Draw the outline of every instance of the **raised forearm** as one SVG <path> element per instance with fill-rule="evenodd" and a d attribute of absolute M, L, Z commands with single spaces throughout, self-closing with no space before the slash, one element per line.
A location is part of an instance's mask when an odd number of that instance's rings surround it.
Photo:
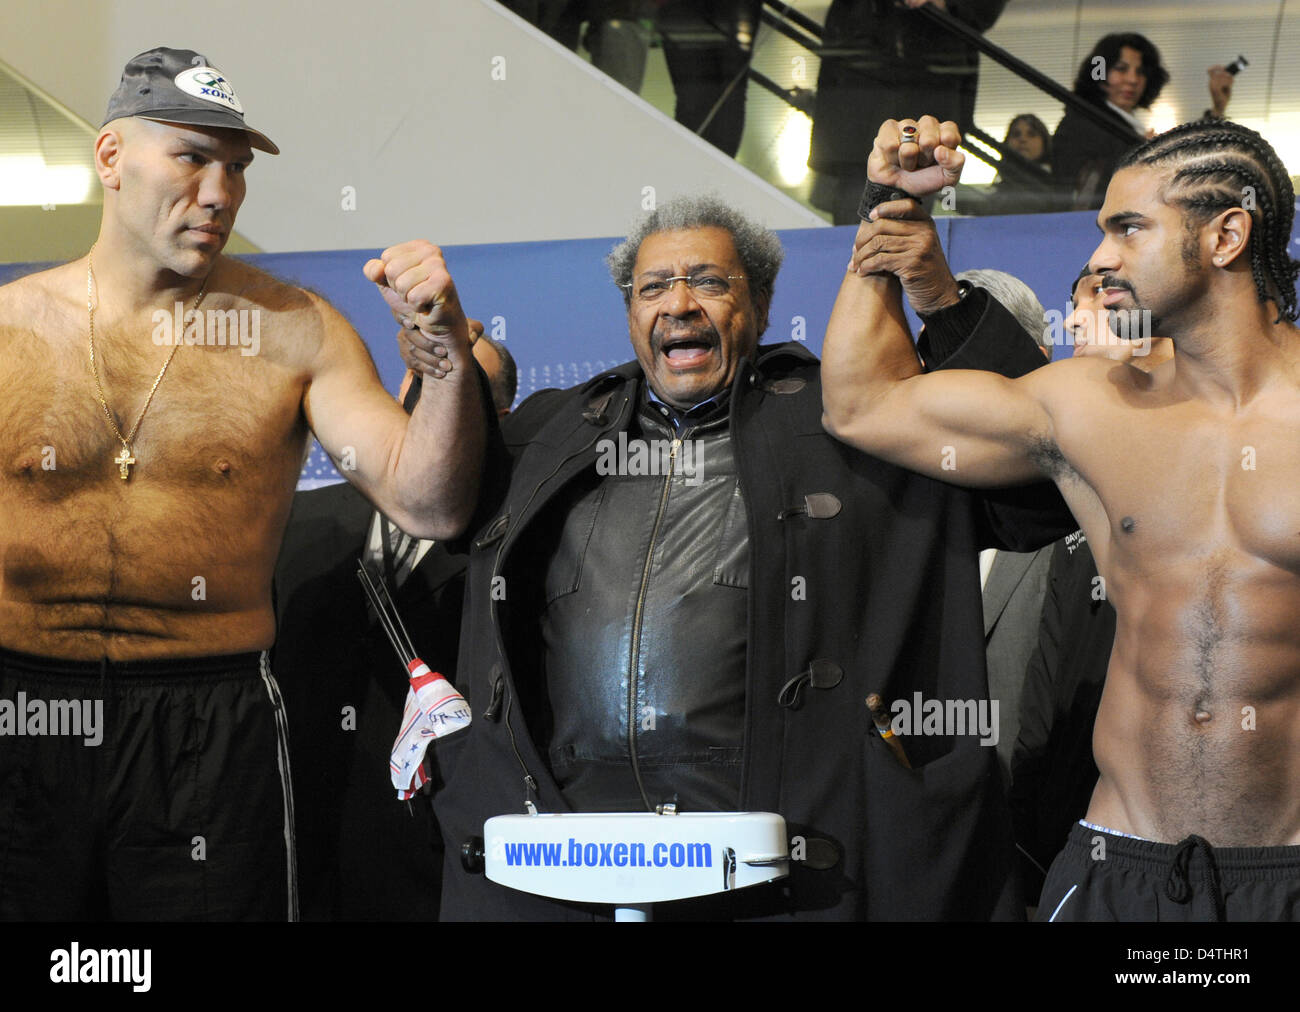
<path fill-rule="evenodd" d="M 442 379 L 424 378 L 422 393 L 411 414 L 396 453 L 390 477 L 394 513 L 389 517 L 409 535 L 446 539 L 460 535 L 472 515 L 478 493 L 484 449 L 487 418 L 479 374 L 470 355 Z"/>
<path fill-rule="evenodd" d="M 404 361 L 423 380 L 420 396 L 391 443 L 376 497 L 391 519 L 411 535 L 444 539 L 460 534 L 471 517 L 477 495 L 490 407 L 471 348 L 469 325 L 440 249 L 427 241 L 416 240 L 385 249 L 379 258 L 368 262 L 364 269 L 403 328 L 398 338 Z"/>
<path fill-rule="evenodd" d="M 848 439 L 871 413 L 880 409 L 890 388 L 902 380 L 922 372 L 903 311 L 901 284 L 892 276 L 872 275 L 864 278 L 847 271 L 832 311 L 824 341 L 822 374 L 824 423 L 829 433 Z"/>

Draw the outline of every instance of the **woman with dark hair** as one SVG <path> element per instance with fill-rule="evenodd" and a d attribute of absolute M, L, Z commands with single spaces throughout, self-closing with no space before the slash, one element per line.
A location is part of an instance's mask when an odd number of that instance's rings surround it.
<path fill-rule="evenodd" d="M 1125 152 L 1151 135 L 1134 114 L 1136 109 L 1149 108 L 1169 79 L 1157 49 L 1146 37 L 1135 33 L 1116 33 L 1101 38 L 1080 66 L 1073 89 L 1074 94 L 1111 113 L 1114 126 L 1108 131 L 1083 114 L 1068 109 L 1053 137 L 1053 174 L 1061 191 L 1070 198 L 1073 208 L 1099 208 L 1116 163 Z"/>

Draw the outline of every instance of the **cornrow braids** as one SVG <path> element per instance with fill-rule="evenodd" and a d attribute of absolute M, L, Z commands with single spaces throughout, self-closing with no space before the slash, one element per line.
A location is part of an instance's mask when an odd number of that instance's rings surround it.
<path fill-rule="evenodd" d="M 1116 170 L 1139 165 L 1173 169 L 1173 174 L 1160 195 L 1164 203 L 1182 208 L 1188 215 L 1187 228 L 1192 232 L 1222 210 L 1241 207 L 1251 215 L 1253 226 L 1249 242 L 1250 268 L 1260 303 L 1273 300 L 1278 308 L 1277 324 L 1283 317 L 1294 322 L 1300 314 L 1295 290 L 1300 264 L 1287 253 L 1295 210 L 1295 196 L 1288 173 L 1271 145 L 1258 132 L 1228 120 L 1201 120 L 1180 125 L 1132 149 L 1119 163 Z M 1254 201 L 1243 199 L 1248 187 Z"/>

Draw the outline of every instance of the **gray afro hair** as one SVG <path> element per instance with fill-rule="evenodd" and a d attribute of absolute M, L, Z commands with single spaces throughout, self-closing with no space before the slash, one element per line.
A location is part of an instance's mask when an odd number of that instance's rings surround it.
<path fill-rule="evenodd" d="M 751 220 L 713 195 L 677 197 L 665 202 L 643 218 L 622 242 L 615 246 L 605 259 L 614 282 L 621 287 L 625 304 L 630 306 L 632 271 L 640 248 L 645 239 L 656 233 L 711 227 L 722 228 L 730 234 L 743 267 L 756 306 L 770 307 L 776 277 L 784 257 L 783 247 L 775 233 Z M 768 326 L 767 313 L 765 308 L 758 329 L 760 336 Z"/>

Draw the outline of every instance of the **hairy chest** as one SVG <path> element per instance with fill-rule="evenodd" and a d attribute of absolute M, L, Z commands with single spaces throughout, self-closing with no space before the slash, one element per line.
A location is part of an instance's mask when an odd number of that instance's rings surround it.
<path fill-rule="evenodd" d="M 130 478 L 195 486 L 248 481 L 295 450 L 305 432 L 300 411 L 304 376 L 271 357 L 244 354 L 240 346 L 210 347 L 201 345 L 172 347 L 150 343 L 127 349 L 105 340 L 97 350 L 98 384 L 91 370 L 88 347 L 80 341 L 49 341 L 31 333 L 10 339 L 0 370 L 0 480 L 14 493 L 52 501 L 121 478 L 124 469 Z"/>

